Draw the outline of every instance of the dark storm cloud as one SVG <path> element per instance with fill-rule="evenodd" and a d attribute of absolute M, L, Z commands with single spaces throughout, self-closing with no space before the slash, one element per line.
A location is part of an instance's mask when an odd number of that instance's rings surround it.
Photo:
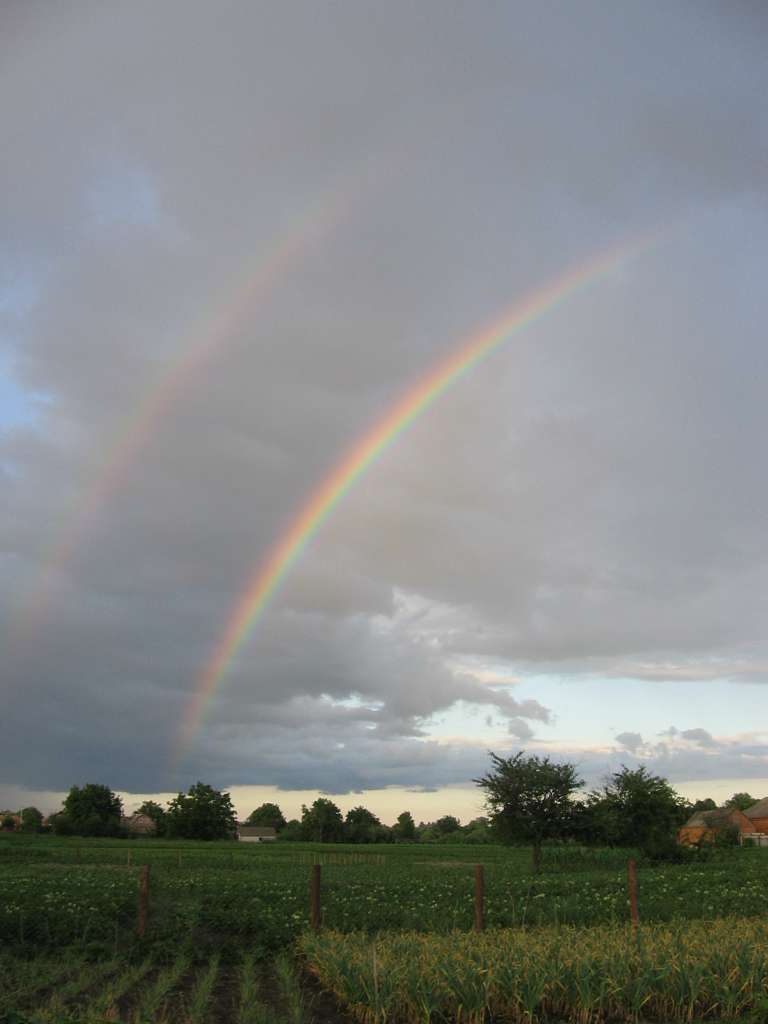
<path fill-rule="evenodd" d="M 423 735 L 431 716 L 461 702 L 492 708 L 517 740 L 528 741 L 552 720 L 548 710 L 456 665 L 505 662 L 517 672 L 551 670 L 664 679 L 765 678 L 766 484 L 759 451 L 766 432 L 764 324 L 766 65 L 753 41 L 763 15 L 740 4 L 727 16 L 661 4 L 633 10 L 520 3 L 499 10 L 404 4 L 139 4 L 9 7 L 0 37 L 0 105 L 5 143 L 0 175 L 4 309 L 0 338 L 22 389 L 42 397 L 34 427 L 0 433 L 0 608 L 4 729 L 0 781 L 41 787 L 86 779 L 109 762 L 114 786 L 143 792 L 165 787 L 181 716 L 245 584 L 312 490 L 406 387 L 455 344 L 562 269 L 651 227 L 670 226 L 662 242 L 538 322 L 464 379 L 378 460 L 319 531 L 224 681 L 180 772 L 229 784 L 257 782 L 341 792 L 386 785 L 442 786 L 478 774 L 478 751 L 433 742 Z M 177 401 L 86 522 L 75 556 L 50 574 L 46 612 L 30 637 L 18 625 L 57 542 L 85 510 L 158 376 L 227 315 L 248 272 L 270 260 L 281 237 L 338 200 L 340 210 L 263 302 L 233 322 L 216 357 L 185 380 Z M 653 747 L 658 764 L 710 772 L 713 745 L 693 728 L 673 755 Z M 645 750 L 637 733 L 625 732 L 625 750 Z M 716 748 L 725 765 L 743 755 Z"/>

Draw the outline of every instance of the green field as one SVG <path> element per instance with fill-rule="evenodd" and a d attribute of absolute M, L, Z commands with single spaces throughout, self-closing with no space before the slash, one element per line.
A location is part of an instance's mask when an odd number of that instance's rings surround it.
<path fill-rule="evenodd" d="M 355 945 L 365 949 L 377 934 L 405 932 L 444 936 L 472 929 L 475 863 L 485 865 L 485 916 L 488 929 L 512 929 L 519 935 L 607 925 L 623 936 L 628 916 L 626 864 L 629 851 L 554 847 L 545 849 L 543 872 L 531 874 L 529 849 L 463 845 L 341 846 L 280 843 L 275 845 L 70 839 L 0 835 L 2 977 L 13 979 L 0 990 L 0 1018 L 42 1021 L 105 1020 L 226 1022 L 257 1018 L 262 1001 L 270 1005 L 267 1020 L 311 1020 L 306 1009 L 284 996 L 271 966 L 275 956 L 292 950 L 309 925 L 309 865 L 321 863 L 323 929 L 353 936 Z M 739 918 L 768 920 L 768 851 L 760 849 L 719 850 L 702 863 L 638 867 L 639 905 L 642 926 Z M 143 940 L 136 936 L 139 873 L 143 864 L 151 865 L 148 926 Z M 757 980 L 751 997 L 753 1007 L 762 983 Z"/>

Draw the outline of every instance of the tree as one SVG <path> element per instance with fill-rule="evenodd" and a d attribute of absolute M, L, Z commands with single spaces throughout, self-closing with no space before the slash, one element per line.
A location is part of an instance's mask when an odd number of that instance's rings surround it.
<path fill-rule="evenodd" d="M 329 799 L 321 797 L 315 800 L 309 809 L 302 805 L 302 829 L 306 840 L 316 842 L 342 842 L 344 835 L 344 825 L 340 809 Z"/>
<path fill-rule="evenodd" d="M 381 822 L 379 818 L 363 806 L 359 806 L 348 811 L 345 817 L 345 837 L 348 842 L 357 843 L 373 843 L 387 841 L 389 830 Z"/>
<path fill-rule="evenodd" d="M 461 825 L 459 819 L 451 815 L 446 815 L 437 820 L 434 824 L 433 827 L 438 836 L 442 837 L 457 833 L 461 831 Z"/>
<path fill-rule="evenodd" d="M 139 808 L 137 813 L 145 815 L 151 819 L 155 825 L 155 836 L 160 836 L 164 834 L 166 825 L 166 812 L 164 808 L 156 802 L 151 800 L 146 800 Z"/>
<path fill-rule="evenodd" d="M 278 805 L 268 802 L 261 805 L 253 811 L 251 813 L 246 820 L 246 824 L 252 826 L 273 827 L 277 833 L 286 827 L 287 823 Z"/>
<path fill-rule="evenodd" d="M 711 798 L 705 798 L 698 800 L 691 805 L 689 809 L 691 814 L 701 811 L 712 810 L 717 809 L 717 803 Z"/>
<path fill-rule="evenodd" d="M 21 815 L 21 826 L 23 831 L 28 832 L 39 832 L 42 826 L 43 818 L 42 813 L 35 806 L 30 806 L 22 809 L 20 813 Z"/>
<path fill-rule="evenodd" d="M 522 751 L 510 758 L 504 758 L 490 752 L 494 770 L 473 781 L 486 791 L 486 802 L 493 828 L 504 842 L 528 842 L 532 844 L 533 869 L 538 872 L 541 867 L 541 847 L 544 839 L 562 836 L 569 823 L 572 813 L 572 795 L 584 783 L 577 777 L 575 765 L 554 763 L 547 756 L 527 755 Z"/>
<path fill-rule="evenodd" d="M 236 836 L 237 826 L 235 812 L 229 793 L 219 791 L 199 781 L 185 793 L 179 793 L 170 804 L 166 814 L 166 832 L 171 837 L 206 840 L 231 839 Z"/>
<path fill-rule="evenodd" d="M 279 837 L 281 841 L 288 841 L 301 842 L 304 838 L 304 832 L 301 822 L 297 819 L 290 819 L 280 833 Z"/>
<path fill-rule="evenodd" d="M 63 813 L 66 822 L 56 822 L 65 835 L 69 829 L 71 834 L 83 836 L 119 836 L 122 811 L 122 801 L 108 786 L 99 784 L 87 784 L 82 787 L 72 786 L 64 802 Z"/>
<path fill-rule="evenodd" d="M 757 802 L 757 800 L 749 794 L 745 792 L 737 792 L 732 795 L 726 803 L 726 807 L 732 807 L 744 811 Z"/>
<path fill-rule="evenodd" d="M 397 818 L 396 823 L 392 829 L 392 837 L 395 842 L 417 842 L 416 826 L 413 818 L 410 812 L 404 810 Z"/>
<path fill-rule="evenodd" d="M 675 791 L 663 777 L 652 774 L 644 766 L 634 769 L 624 766 L 609 777 L 602 790 L 593 792 L 587 802 L 587 810 L 591 817 L 593 837 L 596 841 L 621 846 L 636 846 L 646 849 L 670 843 L 679 827 L 688 817 L 689 805 Z"/>
<path fill-rule="evenodd" d="M 16 827 L 16 818 L 9 812 L 0 812 L 2 815 L 0 823 L 4 831 L 14 831 Z"/>
<path fill-rule="evenodd" d="M 490 824 L 486 817 L 479 817 L 469 822 L 462 830 L 461 840 L 469 844 L 484 844 L 491 843 L 493 838 L 491 833 Z"/>

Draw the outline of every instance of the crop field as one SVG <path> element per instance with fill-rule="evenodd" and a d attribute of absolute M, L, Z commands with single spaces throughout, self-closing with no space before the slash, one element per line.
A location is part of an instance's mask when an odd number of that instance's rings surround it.
<path fill-rule="evenodd" d="M 319 980 L 362 1022 L 395 1021 L 414 1024 L 436 1019 L 481 1024 L 487 1020 L 521 1023 L 533 1020 L 572 1020 L 587 1024 L 609 1021 L 678 1021 L 723 1019 L 731 1022 L 750 1014 L 759 1021 L 768 1020 L 768 922 L 727 919 L 715 922 L 641 926 L 635 933 L 628 925 L 603 925 L 588 929 L 569 927 L 492 931 L 477 935 L 461 934 L 430 936 L 406 933 L 376 937 L 336 933 L 306 934 L 301 941 L 301 949 Z"/>
<path fill-rule="evenodd" d="M 109 1021 L 122 1021 L 128 1024 L 306 1024 L 317 1016 L 301 984 L 293 959 L 282 954 L 267 969 L 252 952 L 244 950 L 239 956 L 224 963 L 218 953 L 201 958 L 186 952 L 172 957 L 147 956 L 137 960 L 110 958 L 94 962 L 74 953 L 26 959 L 0 955 L 0 1021 L 16 1024 L 104 1024 Z"/>
<path fill-rule="evenodd" d="M 588 951 L 601 942 L 615 951 L 616 964 L 626 963 L 628 903 L 626 867 L 628 851 L 554 847 L 546 849 L 542 873 L 531 874 L 530 850 L 489 846 L 326 846 L 61 839 L 54 837 L 0 836 L 0 979 L 0 1024 L 12 1021 L 199 1021 L 207 1024 L 251 1020 L 331 1021 L 344 1019 L 302 1007 L 300 985 L 290 1002 L 286 977 L 298 942 L 304 966 L 355 1011 L 356 1019 L 372 1021 L 470 1021 L 468 1005 L 450 1002 L 431 973 L 437 1006 L 433 1015 L 417 1015 L 410 995 L 398 995 L 397 1016 L 358 996 L 374 954 L 393 966 L 377 973 L 377 985 L 400 976 L 396 957 L 422 963 L 430 946 L 441 963 L 449 949 L 464 950 L 465 970 L 483 980 L 490 968 L 477 951 L 489 948 L 490 936 L 511 955 L 521 941 L 531 956 L 537 947 L 542 971 L 561 961 L 553 935 L 568 943 Z M 718 850 L 701 863 L 638 867 L 640 934 L 683 942 L 687 934 L 699 936 L 696 956 L 709 944 L 724 955 L 726 946 L 707 937 L 722 920 L 746 930 L 734 962 L 743 965 L 748 942 L 766 939 L 755 922 L 768 921 L 768 851 L 763 849 Z M 309 934 L 309 876 L 312 863 L 321 863 L 322 930 L 319 937 Z M 484 864 L 486 937 L 472 936 L 475 863 Z M 139 875 L 144 865 L 151 866 L 146 935 L 137 937 Z M 350 966 L 349 992 L 335 978 L 326 938 L 331 935 Z M 523 1020 L 520 1000 L 509 987 L 508 999 L 496 998 L 493 1020 Z M 758 1006 L 766 981 L 753 961 L 748 1008 Z M 558 1004 L 550 992 L 536 1013 L 552 1014 Z M 579 969 L 591 977 L 598 960 L 587 958 Z M 603 1020 L 584 1005 L 580 1021 Z M 707 1019 L 719 1019 L 721 1002 L 707 1010 Z M 275 963 L 283 964 L 283 983 L 275 972 Z"/>

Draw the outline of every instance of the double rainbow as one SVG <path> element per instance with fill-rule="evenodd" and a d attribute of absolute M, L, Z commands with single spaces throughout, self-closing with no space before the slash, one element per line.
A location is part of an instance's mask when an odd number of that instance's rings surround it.
<path fill-rule="evenodd" d="M 264 561 L 258 564 L 236 604 L 211 657 L 200 676 L 193 695 L 186 706 L 173 755 L 173 766 L 183 757 L 201 727 L 203 716 L 229 668 L 265 611 L 278 588 L 309 542 L 336 506 L 382 453 L 391 445 L 444 393 L 477 365 L 526 327 L 568 299 L 604 278 L 632 256 L 640 255 L 659 239 L 661 233 L 653 232 L 612 249 L 569 271 L 524 297 L 489 325 L 468 337 L 406 392 L 378 422 L 349 450 L 328 477 L 310 496 Z"/>
<path fill-rule="evenodd" d="M 313 244 L 328 235 L 348 212 L 359 190 L 351 190 L 345 181 L 342 188 L 337 188 L 307 209 L 285 230 L 276 235 L 264 249 L 264 253 L 248 270 L 220 308 L 195 338 L 187 340 L 176 357 L 171 359 L 149 382 L 138 405 L 115 431 L 91 483 L 68 517 L 65 526 L 41 559 L 42 566 L 28 596 L 22 601 L 11 630 L 12 641 L 24 643 L 37 628 L 43 619 L 58 579 L 74 557 L 91 528 L 113 496 L 128 477 L 143 451 L 148 447 L 158 427 L 202 375 L 206 367 L 226 349 L 244 318 L 268 301 L 276 288 L 299 264 Z"/>

